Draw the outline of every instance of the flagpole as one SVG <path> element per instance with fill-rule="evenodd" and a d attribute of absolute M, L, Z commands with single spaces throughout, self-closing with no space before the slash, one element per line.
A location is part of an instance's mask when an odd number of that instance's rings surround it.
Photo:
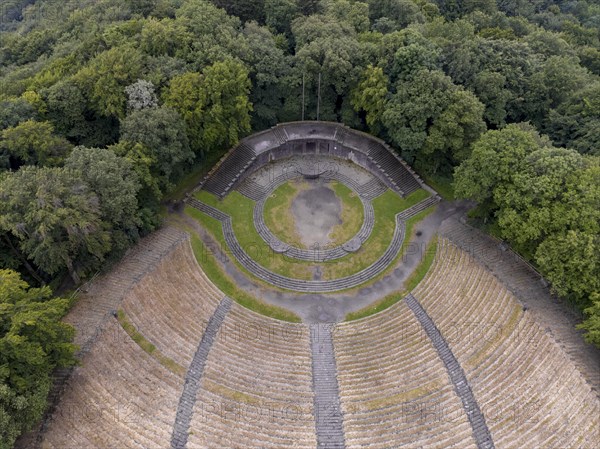
<path fill-rule="evenodd" d="M 305 117 L 305 75 L 303 72 L 302 81 L 302 116 L 301 120 L 304 121 Z"/>
<path fill-rule="evenodd" d="M 319 73 L 318 80 L 318 90 L 317 109 L 317 121 L 319 121 L 320 110 L 321 92 L 321 73 Z"/>

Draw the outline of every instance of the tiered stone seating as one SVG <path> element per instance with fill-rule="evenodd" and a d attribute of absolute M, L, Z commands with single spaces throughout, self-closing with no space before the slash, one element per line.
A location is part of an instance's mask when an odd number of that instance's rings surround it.
<path fill-rule="evenodd" d="M 387 149 L 382 145 L 372 141 L 369 145 L 368 156 L 379 170 L 385 174 L 391 182 L 401 190 L 404 194 L 408 194 L 420 188 L 421 186 L 413 174 Z"/>
<path fill-rule="evenodd" d="M 206 276 L 198 266 L 189 243 L 185 242 L 165 258 L 159 267 L 132 289 L 122 307 L 130 321 L 143 336 L 153 344 L 165 355 L 184 367 L 188 367 L 208 322 L 219 302 L 224 295 Z"/>
<path fill-rule="evenodd" d="M 125 296 L 136 282 L 158 265 L 163 257 L 170 252 L 188 236 L 174 227 L 166 226 L 143 239 L 107 274 L 99 277 L 90 284 L 83 287 L 76 304 L 65 318 L 66 322 L 75 326 L 76 330 L 75 342 L 84 352 L 93 341 L 100 325 L 119 305 Z"/>
<path fill-rule="evenodd" d="M 600 353 L 591 345 L 582 344 L 581 333 L 575 330 L 575 325 L 580 321 L 581 317 L 562 302 L 551 295 L 549 289 L 538 273 L 535 271 L 512 251 L 500 248 L 499 241 L 478 230 L 460 222 L 455 219 L 447 219 L 439 231 L 454 243 L 468 252 L 497 276 L 505 286 L 525 304 L 537 323 L 544 328 L 549 330 L 554 338 L 582 373 L 595 391 L 600 393 Z"/>
<path fill-rule="evenodd" d="M 226 447 L 252 447 L 271 448 L 294 447 L 316 447 L 315 422 L 312 412 L 313 397 L 311 375 L 311 361 L 308 329 L 304 325 L 279 322 L 253 313 L 234 303 L 214 342 L 207 361 L 191 424 L 187 448 Z"/>
<path fill-rule="evenodd" d="M 359 191 L 361 196 L 367 199 L 372 200 L 384 193 L 388 188 L 380 180 L 373 176 L 373 179 L 364 184 L 359 187 Z"/>
<path fill-rule="evenodd" d="M 239 178 L 253 162 L 257 158 L 254 149 L 246 143 L 242 142 L 236 148 L 221 164 L 210 177 L 203 186 L 204 189 L 220 197 L 224 196 L 232 187 Z"/>
<path fill-rule="evenodd" d="M 272 131 L 278 143 L 281 145 L 285 144 L 288 140 L 289 138 L 286 131 L 285 127 L 276 126 L 272 128 Z"/>
<path fill-rule="evenodd" d="M 164 255 L 168 253 L 184 239 L 187 238 L 185 234 L 175 228 L 167 226 L 142 239 L 109 273 L 96 278 L 82 287 L 77 302 L 64 320 L 76 328 L 75 342 L 80 348 L 77 354 L 80 357 L 86 354 L 94 343 L 104 322 L 112 316 L 112 312 L 118 308 L 125 295 L 136 281 L 156 266 Z M 53 384 L 48 397 L 49 410 L 59 401 L 74 368 L 64 368 L 54 371 L 53 376 Z M 27 437 L 35 438 L 35 434 Z"/>
<path fill-rule="evenodd" d="M 364 319 L 338 325 L 334 333 L 334 341 L 347 447 L 352 448 L 364 447 L 383 448 L 395 447 L 460 448 L 475 447 L 471 429 L 459 398 L 456 394 L 443 364 L 432 344 L 413 314 L 402 301 L 385 311 Z"/>
<path fill-rule="evenodd" d="M 142 350 L 126 333 L 115 319 L 108 322 L 103 332 L 90 353 L 84 358 L 82 367 L 77 368 L 71 379 L 70 386 L 56 410 L 42 443 L 44 449 L 162 448 L 168 447 L 183 379 L 162 366 L 153 358 Z"/>
<path fill-rule="evenodd" d="M 236 189 L 243 195 L 254 201 L 259 201 L 260 199 L 265 197 L 266 193 L 265 189 L 261 185 L 254 181 L 250 179 L 245 179 Z"/>
<path fill-rule="evenodd" d="M 485 269 L 466 253 L 444 239 L 440 239 L 435 262 L 427 276 L 413 292 L 446 339 L 452 351 L 463 368 L 477 400 L 484 413 L 496 447 L 596 447 L 600 439 L 600 407 L 597 397 L 565 354 L 520 306 L 511 294 Z"/>

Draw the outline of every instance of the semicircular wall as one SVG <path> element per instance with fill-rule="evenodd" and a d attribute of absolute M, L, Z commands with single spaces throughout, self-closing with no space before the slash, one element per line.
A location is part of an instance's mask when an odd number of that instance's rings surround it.
<path fill-rule="evenodd" d="M 340 123 L 328 122 L 304 121 L 278 124 L 270 129 L 254 134 L 243 139 L 220 160 L 196 189 L 202 188 L 220 197 L 224 196 L 249 174 L 271 161 L 285 158 L 296 155 L 321 154 L 350 160 L 373 173 L 391 189 L 404 196 L 420 188 L 424 188 L 435 195 L 434 191 L 423 182 L 418 176 L 385 142 L 370 135 L 350 128 Z"/>

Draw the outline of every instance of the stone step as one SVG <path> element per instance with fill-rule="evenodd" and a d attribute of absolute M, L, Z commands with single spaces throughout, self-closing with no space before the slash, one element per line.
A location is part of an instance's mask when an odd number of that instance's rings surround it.
<path fill-rule="evenodd" d="M 171 441 L 171 449 L 184 449 L 186 448 L 190 425 L 192 417 L 193 408 L 200 385 L 201 379 L 211 347 L 218 332 L 224 320 L 232 305 L 232 300 L 228 297 L 224 297 L 210 319 L 199 345 L 186 374 L 183 391 L 179 401 Z"/>
<path fill-rule="evenodd" d="M 448 373 L 457 393 L 461 400 L 466 414 L 473 430 L 473 436 L 479 449 L 491 449 L 495 447 L 489 430 L 482 412 L 475 398 L 466 378 L 465 374 L 450 348 L 433 321 L 428 315 L 416 298 L 411 293 L 405 297 L 405 302 L 420 322 L 435 348 L 447 369 Z"/>

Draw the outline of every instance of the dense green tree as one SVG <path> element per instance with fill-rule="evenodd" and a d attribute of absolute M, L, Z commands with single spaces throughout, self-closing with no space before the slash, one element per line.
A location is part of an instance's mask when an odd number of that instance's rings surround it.
<path fill-rule="evenodd" d="M 252 106 L 249 100 L 249 95 L 251 86 L 247 68 L 238 61 L 232 59 L 216 63 L 206 68 L 203 72 L 203 86 L 207 100 L 203 122 L 203 146 L 209 151 L 215 148 L 234 145 L 242 137 L 250 131 L 250 114 Z"/>
<path fill-rule="evenodd" d="M 497 215 L 503 237 L 518 245 L 522 251 L 532 254 L 534 250 L 546 236 L 567 229 L 583 229 L 591 232 L 595 226 L 594 222 L 600 217 L 594 210 L 594 200 L 599 201 L 595 186 L 587 184 L 593 179 L 582 176 L 582 171 L 587 162 L 577 151 L 547 147 L 535 151 L 525 157 L 521 162 L 521 167 L 511 176 L 511 182 L 500 188 L 496 188 L 495 201 L 499 208 Z M 587 179 L 588 183 L 582 183 Z"/>
<path fill-rule="evenodd" d="M 140 143 L 148 152 L 149 159 L 152 161 L 151 172 L 156 177 L 163 192 L 169 189 L 173 182 L 182 172 L 184 164 L 191 162 L 193 158 L 193 154 L 189 146 L 185 124 L 180 116 L 174 109 L 166 108 L 148 108 L 131 112 L 121 123 L 121 140 L 133 143 Z"/>
<path fill-rule="evenodd" d="M 140 49 L 145 53 L 152 56 L 164 56 L 179 57 L 185 59 L 189 52 L 191 44 L 193 40 L 193 35 L 179 22 L 169 18 L 158 20 L 151 17 L 144 24 L 140 36 Z"/>
<path fill-rule="evenodd" d="M 487 131 L 473 146 L 471 156 L 455 169 L 454 184 L 455 194 L 459 197 L 472 199 L 478 202 L 480 210 L 484 211 L 487 217 L 492 217 L 499 206 L 496 200 L 496 191 L 501 195 L 513 182 L 513 178 L 520 170 L 525 157 L 544 146 L 549 146 L 549 142 L 543 139 L 529 126 L 512 124 L 498 131 Z"/>
<path fill-rule="evenodd" d="M 191 143 L 195 152 L 204 153 L 220 149 L 224 147 L 233 145 L 244 135 L 250 131 L 250 112 L 252 108 L 249 98 L 251 84 L 248 75 L 248 69 L 238 61 L 232 60 L 220 61 L 206 68 L 202 74 L 196 73 L 189 73 L 173 78 L 168 91 L 165 95 L 165 104 L 179 112 L 186 122 Z"/>
<path fill-rule="evenodd" d="M 142 144 L 125 141 L 121 141 L 116 144 L 109 147 L 116 154 L 129 161 L 133 170 L 136 174 L 141 186 L 138 196 L 139 204 L 144 206 L 140 212 L 140 217 L 142 220 L 142 229 L 150 229 L 156 226 L 156 220 L 149 220 L 148 213 L 153 211 L 158 205 L 162 197 L 162 190 L 164 183 L 156 174 L 159 166 L 158 155 Z"/>
<path fill-rule="evenodd" d="M 354 108 L 358 111 L 364 111 L 366 123 L 371 131 L 375 134 L 379 134 L 382 126 L 381 121 L 385 109 L 388 93 L 388 85 L 389 81 L 382 68 L 370 65 L 363 71 L 362 80 L 354 90 L 352 99 Z"/>
<path fill-rule="evenodd" d="M 386 19 L 394 29 L 394 31 L 407 26 L 412 22 L 423 22 L 424 18 L 417 3 L 410 0 L 368 0 L 369 8 L 369 13 L 371 20 L 380 24 L 382 18 Z"/>
<path fill-rule="evenodd" d="M 47 106 L 47 112 L 46 116 L 60 134 L 78 143 L 86 137 L 90 132 L 91 124 L 86 120 L 87 104 L 85 97 L 80 88 L 73 80 L 67 79 L 57 83 L 45 90 L 45 99 Z"/>
<path fill-rule="evenodd" d="M 285 34 L 288 38 L 291 37 L 291 22 L 300 15 L 300 6 L 298 0 L 265 0 L 264 8 L 265 12 L 265 22 L 268 27 L 275 32 Z"/>
<path fill-rule="evenodd" d="M 254 21 L 246 24 L 243 33 L 247 40 L 250 51 L 245 61 L 250 70 L 251 91 L 250 100 L 253 106 L 252 123 L 252 129 L 258 130 L 274 125 L 284 117 L 282 113 L 286 98 L 290 95 L 290 84 L 293 74 L 293 70 L 290 66 L 292 61 L 290 56 L 286 56 L 283 50 L 277 46 L 275 38 L 267 28 L 258 26 Z"/>
<path fill-rule="evenodd" d="M 51 384 L 51 373 L 57 367 L 65 367 L 75 364 L 73 356 L 75 347 L 71 342 L 74 335 L 74 329 L 60 320 L 68 310 L 69 303 L 66 299 L 53 298 L 50 288 L 30 288 L 20 277 L 18 273 L 10 270 L 0 270 L 0 448 L 10 449 L 18 436 L 31 428 L 41 418 L 46 406 L 46 400 Z"/>
<path fill-rule="evenodd" d="M 34 107 L 28 102 L 22 98 L 8 100 L 0 102 L 0 130 L 15 126 L 24 121 L 29 120 L 34 120 L 38 118 L 38 114 Z"/>
<path fill-rule="evenodd" d="M 346 97 L 358 81 L 362 70 L 365 65 L 364 54 L 353 27 L 345 22 L 340 22 L 330 16 L 316 16 L 302 17 L 293 22 L 292 29 L 296 43 L 296 62 L 299 72 L 305 74 L 306 92 L 309 92 L 307 104 L 307 110 L 309 118 L 316 118 L 316 100 L 315 95 L 318 89 L 318 77 L 321 73 L 321 100 L 320 118 L 328 120 L 341 120 L 343 115 L 347 124 L 353 115 L 353 110 L 350 99 Z"/>
<path fill-rule="evenodd" d="M 550 109 L 558 107 L 577 91 L 584 87 L 590 80 L 588 71 L 577 64 L 576 59 L 559 56 L 552 56 L 542 64 L 539 71 L 534 72 L 528 82 L 528 88 L 525 95 L 525 106 L 528 119 L 537 126 L 541 127 L 547 118 Z"/>
<path fill-rule="evenodd" d="M 588 304 L 590 292 L 597 291 L 600 287 L 600 242 L 598 235 L 579 230 L 568 230 L 561 232 L 555 232 L 543 240 L 537 248 L 535 255 L 535 261 L 550 282 L 553 291 L 563 296 L 570 297 L 579 304 Z"/>
<path fill-rule="evenodd" d="M 76 74 L 75 79 L 82 89 L 88 96 L 95 111 L 99 114 L 105 116 L 113 116 L 121 118 L 125 115 L 127 98 L 125 92 L 125 87 L 136 81 L 142 72 L 143 56 L 140 51 L 127 44 L 118 47 L 112 48 L 98 55 L 86 66 Z"/>
<path fill-rule="evenodd" d="M 430 42 L 420 33 L 412 29 L 406 29 L 387 35 L 383 38 L 381 47 L 380 64 L 386 69 L 386 73 L 394 84 L 399 80 L 408 80 L 415 76 L 423 69 L 434 70 L 439 68 L 438 60 L 440 56 L 440 52 L 438 47 Z"/>
<path fill-rule="evenodd" d="M 334 18 L 338 21 L 342 21 L 351 25 L 357 33 L 360 33 L 368 31 L 370 27 L 369 10 L 369 5 L 366 3 L 358 1 L 342 0 L 324 0 L 321 2 L 323 9 L 323 13 Z"/>
<path fill-rule="evenodd" d="M 66 270 L 71 276 L 75 283 L 79 283 L 80 275 L 98 267 L 110 249 L 110 235 L 101 219 L 101 212 L 98 198 L 81 179 L 81 173 L 67 168 L 31 167 L 24 167 L 17 171 L 5 175 L 0 183 L 0 228 L 10 233 L 17 238 L 20 250 L 37 266 L 50 275 L 55 275 Z"/>
<path fill-rule="evenodd" d="M 600 49 L 596 47 L 589 46 L 585 46 L 578 49 L 578 55 L 581 65 L 596 75 L 600 75 Z"/>
<path fill-rule="evenodd" d="M 32 120 L 28 120 L 14 127 L 3 130 L 0 136 L 0 153 L 8 156 L 11 162 L 10 164 L 11 168 L 17 168 L 22 165 L 56 165 L 60 163 L 71 149 L 71 145 L 63 138 L 54 134 L 54 129 L 51 123 L 47 122 L 39 122 Z"/>
<path fill-rule="evenodd" d="M 483 106 L 474 95 L 453 84 L 449 77 L 438 71 L 421 70 L 415 74 L 413 78 L 404 82 L 401 80 L 397 83 L 396 90 L 387 105 L 382 117 L 383 123 L 391 139 L 406 158 L 427 172 L 447 171 L 470 154 L 470 146 L 486 128 L 482 120 Z"/>
<path fill-rule="evenodd" d="M 552 148 L 547 139 L 538 135 L 530 126 L 510 125 L 500 131 L 488 131 L 474 146 L 472 156 L 457 169 L 455 175 L 455 192 L 458 196 L 477 200 L 480 214 L 490 222 L 501 236 L 507 240 L 522 254 L 535 263 L 551 284 L 553 291 L 580 304 L 589 304 L 590 295 L 600 290 L 600 208 L 600 167 L 597 158 L 583 156 L 573 150 Z"/>
<path fill-rule="evenodd" d="M 238 17 L 244 22 L 251 20 L 264 23 L 265 17 L 264 6 L 265 0 L 238 0 L 234 1 L 226 0 L 211 0 L 215 5 L 226 10 L 228 14 Z"/>
<path fill-rule="evenodd" d="M 218 8 L 208 1 L 202 0 L 186 1 L 177 11 L 177 22 L 182 24 L 193 36 L 190 50 L 187 54 L 187 60 L 190 64 L 192 71 L 200 72 L 207 66 L 231 57 L 241 57 L 246 51 L 245 41 L 240 37 L 239 32 L 241 25 L 239 18 L 228 15 L 225 10 Z"/>
<path fill-rule="evenodd" d="M 590 306 L 585 309 L 586 319 L 577 328 L 587 331 L 584 337 L 587 342 L 594 344 L 598 347 L 600 347 L 600 292 L 593 292 L 590 296 Z"/>
<path fill-rule="evenodd" d="M 118 156 L 111 150 L 94 148 L 76 147 L 65 161 L 65 167 L 81 173 L 82 178 L 86 184 L 98 197 L 101 217 L 104 222 L 110 225 L 112 248 L 118 250 L 126 249 L 131 242 L 136 240 L 138 235 L 138 229 L 141 224 L 137 194 L 141 186 L 130 161 Z"/>
<path fill-rule="evenodd" d="M 572 93 L 570 97 L 556 108 L 550 111 L 545 129 L 557 145 L 562 145 L 573 148 L 581 153 L 588 154 L 600 155 L 600 82 L 596 81 L 583 89 Z"/>
<path fill-rule="evenodd" d="M 473 84 L 473 90 L 476 95 L 485 106 L 484 117 L 489 124 L 495 126 L 500 127 L 504 125 L 507 113 L 506 109 L 508 100 L 512 97 L 510 91 L 505 88 L 506 84 L 506 77 L 500 73 L 484 70 L 475 76 Z"/>
<path fill-rule="evenodd" d="M 207 102 L 206 93 L 203 87 L 203 78 L 200 73 L 192 72 L 187 72 L 183 74 L 175 76 L 171 79 L 169 87 L 164 94 L 165 105 L 174 109 L 178 112 L 185 121 L 187 134 L 189 138 L 190 145 L 194 152 L 201 153 L 205 151 L 203 139 L 202 126 L 204 116 L 204 112 Z"/>

